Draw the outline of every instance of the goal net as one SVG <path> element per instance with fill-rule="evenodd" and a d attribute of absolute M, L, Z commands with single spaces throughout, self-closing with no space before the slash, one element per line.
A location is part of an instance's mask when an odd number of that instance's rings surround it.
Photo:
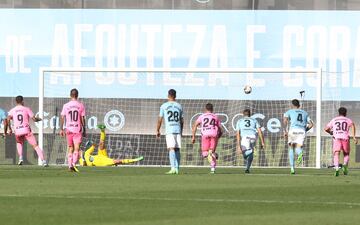
<path fill-rule="evenodd" d="M 195 144 L 191 144 L 191 126 L 204 109 L 205 104 L 209 102 L 214 105 L 214 110 L 221 120 L 224 133 L 218 144 L 219 166 L 244 166 L 243 156 L 236 152 L 236 137 L 235 126 L 245 108 L 251 109 L 253 117 L 259 121 L 265 136 L 266 148 L 257 148 L 253 165 L 259 167 L 288 167 L 287 143 L 283 135 L 283 113 L 290 109 L 290 101 L 295 98 L 299 99 L 303 109 L 307 111 L 316 127 L 308 132 L 304 145 L 304 159 L 303 167 L 325 167 L 332 164 L 331 157 L 331 139 L 322 132 L 325 123 L 336 114 L 339 102 L 332 90 L 323 89 L 319 84 L 323 74 L 318 70 L 284 69 L 187 69 L 131 69 L 127 70 L 90 68 L 43 68 L 40 74 L 39 110 L 44 119 L 39 134 L 39 142 L 43 147 L 51 164 L 66 164 L 66 140 L 59 136 L 59 118 L 62 107 L 69 99 L 69 93 L 72 88 L 78 88 L 80 99 L 86 107 L 86 118 L 87 134 L 81 146 L 84 151 L 85 142 L 90 140 L 94 143 L 99 142 L 99 131 L 96 124 L 105 124 L 107 133 L 106 146 L 110 157 L 117 159 L 144 156 L 145 160 L 136 165 L 165 166 L 169 164 L 164 135 L 159 139 L 154 138 L 160 105 L 166 101 L 168 89 L 173 88 L 177 90 L 177 100 L 184 108 L 184 128 L 181 152 L 181 166 L 206 166 L 207 162 L 201 156 L 199 137 Z M 251 94 L 245 94 L 243 89 L 246 84 L 252 87 Z"/>

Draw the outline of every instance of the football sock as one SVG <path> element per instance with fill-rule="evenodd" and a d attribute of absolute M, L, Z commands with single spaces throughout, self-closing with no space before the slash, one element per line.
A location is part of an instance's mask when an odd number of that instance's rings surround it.
<path fill-rule="evenodd" d="M 44 156 L 43 151 L 38 145 L 35 149 L 36 152 L 38 156 L 41 160 L 42 161 L 44 161 Z"/>
<path fill-rule="evenodd" d="M 70 153 L 69 151 L 68 156 L 68 164 L 69 168 L 73 166 L 72 163 L 73 153 Z"/>
<path fill-rule="evenodd" d="M 339 168 L 339 152 L 334 152 L 334 166 L 337 171 Z"/>
<path fill-rule="evenodd" d="M 105 141 L 106 136 L 105 131 L 101 130 L 100 135 L 100 141 Z"/>
<path fill-rule="evenodd" d="M 76 165 L 77 161 L 78 161 L 79 153 L 78 151 L 74 151 L 73 155 L 72 156 L 72 164 L 75 165 Z"/>
<path fill-rule="evenodd" d="M 175 159 L 176 163 L 176 166 L 175 166 L 178 170 L 180 166 L 180 161 L 181 157 L 180 153 L 180 149 L 178 149 L 175 151 L 175 155 L 176 161 Z"/>
<path fill-rule="evenodd" d="M 253 159 L 253 153 L 251 153 L 251 154 L 247 156 L 246 165 L 246 170 L 249 170 L 251 166 Z"/>
<path fill-rule="evenodd" d="M 19 160 L 23 160 L 23 144 L 19 143 L 17 143 L 17 151 L 19 156 Z"/>
<path fill-rule="evenodd" d="M 295 147 L 295 151 L 298 156 L 301 154 L 302 154 L 302 147 Z"/>
<path fill-rule="evenodd" d="M 169 156 L 170 164 L 172 169 L 175 169 L 175 163 L 176 159 L 175 152 L 172 148 L 170 151 L 169 149 Z"/>
<path fill-rule="evenodd" d="M 211 166 L 211 168 L 215 168 L 216 166 L 216 161 L 215 152 L 214 154 L 212 150 L 211 153 L 212 160 L 210 164 Z"/>
<path fill-rule="evenodd" d="M 344 159 L 344 164 L 347 165 L 348 165 L 349 161 L 349 154 L 344 153 L 346 154 L 344 154 L 344 158 L 343 161 Z"/>
<path fill-rule="evenodd" d="M 293 168 L 294 166 L 294 151 L 292 147 L 289 147 L 289 151 L 288 149 L 289 153 L 288 152 L 290 166 L 291 167 Z"/>

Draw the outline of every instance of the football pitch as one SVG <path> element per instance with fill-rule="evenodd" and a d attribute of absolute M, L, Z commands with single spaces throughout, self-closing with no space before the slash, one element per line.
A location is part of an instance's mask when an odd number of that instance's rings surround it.
<path fill-rule="evenodd" d="M 288 169 L 253 169 L 252 174 L 243 174 L 243 169 L 218 169 L 217 174 L 211 175 L 207 168 L 183 168 L 180 175 L 164 175 L 168 168 L 136 168 L 132 167 L 82 168 L 80 173 L 70 173 L 63 167 L 42 168 L 35 166 L 0 166 L 0 224 L 5 225 L 21 224 L 42 225 L 98 224 L 105 225 L 126 224 L 143 225 L 182 224 L 207 225 L 228 225 L 233 224 L 264 225 L 268 224 L 285 225 L 326 225 L 344 224 L 355 225 L 360 223 L 360 170 L 350 170 L 350 175 L 346 176 L 334 177 L 332 169 L 317 170 L 313 169 L 301 169 L 296 176 L 290 176 Z"/>

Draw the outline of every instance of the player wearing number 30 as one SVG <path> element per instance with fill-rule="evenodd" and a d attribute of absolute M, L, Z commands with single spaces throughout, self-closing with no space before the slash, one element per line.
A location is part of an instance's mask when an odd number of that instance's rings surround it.
<path fill-rule="evenodd" d="M 41 119 L 35 116 L 30 108 L 24 106 L 23 96 L 17 96 L 15 100 L 17 105 L 9 111 L 8 120 L 13 120 L 14 124 L 14 128 L 17 148 L 19 159 L 18 165 L 23 165 L 23 147 L 25 139 L 31 144 L 33 148 L 36 152 L 39 158 L 41 159 L 43 166 L 47 166 L 46 162 L 44 158 L 43 150 L 38 146 L 35 137 L 32 132 L 30 126 L 30 118 L 35 122 L 41 121 Z M 9 129 L 11 133 L 10 123 L 8 123 Z"/>
<path fill-rule="evenodd" d="M 349 133 L 350 128 L 352 128 L 352 134 L 355 145 L 358 142 L 355 136 L 356 134 L 356 130 L 355 125 L 351 119 L 346 117 L 347 113 L 347 109 L 343 107 L 338 108 L 339 116 L 335 117 L 329 122 L 325 128 L 325 131 L 333 136 L 333 159 L 335 170 L 335 176 L 339 176 L 339 159 L 340 151 L 342 151 L 344 156 L 344 160 L 343 169 L 344 175 L 348 175 L 348 166 L 350 150 Z"/>
<path fill-rule="evenodd" d="M 80 145 L 82 141 L 82 132 L 85 133 L 85 109 L 83 104 L 78 101 L 78 89 L 71 89 L 70 94 L 71 100 L 67 103 L 63 105 L 63 108 L 61 114 L 60 129 L 61 127 L 60 134 L 63 137 L 66 130 L 66 135 L 68 147 L 68 161 L 69 171 L 73 171 L 78 172 L 76 165 L 79 157 L 79 153 Z M 63 126 L 65 121 L 65 127 Z"/>
<path fill-rule="evenodd" d="M 167 149 L 169 150 L 169 157 L 171 169 L 167 174 L 179 174 L 180 159 L 181 137 L 183 129 L 183 110 L 181 105 L 176 102 L 176 92 L 173 88 L 168 91 L 168 102 L 162 104 L 160 108 L 160 112 L 157 124 L 157 133 L 156 135 L 159 139 L 160 135 L 160 130 L 163 120 L 165 120 L 165 128 Z"/>
<path fill-rule="evenodd" d="M 289 159 L 291 170 L 291 174 L 295 174 L 294 163 L 294 149 L 298 157 L 297 162 L 298 165 L 302 164 L 303 160 L 303 149 L 302 149 L 305 137 L 306 137 L 306 132 L 313 127 L 313 123 L 310 118 L 307 112 L 301 109 L 300 108 L 300 103 L 298 99 L 293 99 L 291 103 L 292 103 L 292 109 L 288 110 L 284 115 L 284 128 L 285 126 L 284 136 L 288 138 L 289 152 Z"/>

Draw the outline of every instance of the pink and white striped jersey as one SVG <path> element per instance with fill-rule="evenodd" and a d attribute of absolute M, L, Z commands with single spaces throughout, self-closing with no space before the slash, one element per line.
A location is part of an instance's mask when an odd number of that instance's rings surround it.
<path fill-rule="evenodd" d="M 65 129 L 70 132 L 73 133 L 81 133 L 82 129 L 81 124 L 81 118 L 86 115 L 85 114 L 85 109 L 84 105 L 80 102 L 76 100 L 72 100 L 65 104 L 64 105 L 61 113 L 62 114 L 60 115 L 65 117 Z"/>
<path fill-rule="evenodd" d="M 31 132 L 30 125 L 30 117 L 31 119 L 34 115 L 31 109 L 27 107 L 21 105 L 17 105 L 17 106 L 13 108 L 9 111 L 9 115 L 12 120 L 13 120 L 14 124 L 14 131 L 16 136 L 26 135 L 27 134 Z"/>
<path fill-rule="evenodd" d="M 334 118 L 327 124 L 326 128 L 330 128 L 333 132 L 333 137 L 336 139 L 348 139 L 349 137 L 349 130 L 350 128 L 353 124 L 352 120 L 346 117 L 342 116 L 338 116 Z"/>
<path fill-rule="evenodd" d="M 217 138 L 220 125 L 220 121 L 216 115 L 212 113 L 203 113 L 201 116 L 200 115 L 196 121 L 196 122 L 201 124 L 201 132 L 202 136 L 215 137 Z"/>

